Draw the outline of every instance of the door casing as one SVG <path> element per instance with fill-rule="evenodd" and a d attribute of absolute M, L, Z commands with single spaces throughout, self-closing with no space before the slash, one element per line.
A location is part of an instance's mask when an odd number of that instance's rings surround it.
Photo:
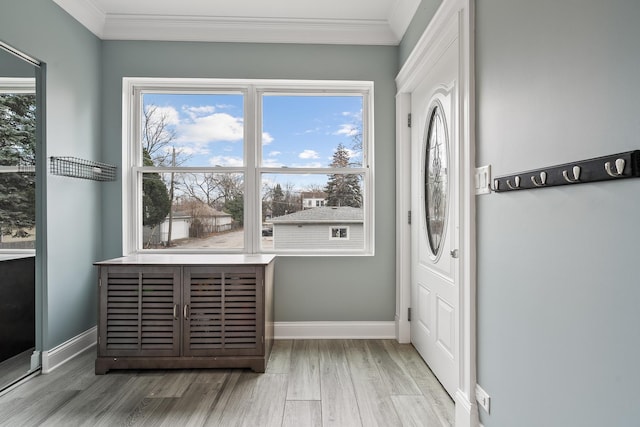
<path fill-rule="evenodd" d="M 476 256 L 475 191 L 475 111 L 473 67 L 474 53 L 474 0 L 444 0 L 397 76 L 396 115 L 396 211 L 398 219 L 396 223 L 396 336 L 399 342 L 410 343 L 410 323 L 408 319 L 408 311 L 411 305 L 411 228 L 408 218 L 411 207 L 411 130 L 408 125 L 411 109 L 411 93 L 439 54 L 456 38 L 459 42 L 459 59 L 458 80 L 460 85 L 458 95 L 460 148 L 460 179 L 459 183 L 460 225 L 460 274 L 458 334 L 459 358 L 459 379 L 458 389 L 454 396 L 455 406 L 455 426 L 479 426 L 479 420 L 475 395 L 476 383 Z"/>

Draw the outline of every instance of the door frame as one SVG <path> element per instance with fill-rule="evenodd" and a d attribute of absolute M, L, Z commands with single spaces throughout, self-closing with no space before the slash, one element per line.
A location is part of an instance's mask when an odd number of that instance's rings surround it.
<path fill-rule="evenodd" d="M 408 217 L 411 207 L 411 131 L 408 125 L 409 115 L 411 111 L 411 93 L 421 81 L 422 77 L 431 67 L 432 59 L 437 58 L 455 39 L 459 39 L 459 82 L 458 103 L 460 146 L 459 198 L 460 216 L 460 256 L 459 275 L 460 279 L 457 341 L 459 350 L 459 377 L 457 391 L 454 396 L 455 406 L 455 426 L 474 427 L 479 425 L 478 410 L 475 394 L 476 384 L 476 233 L 475 210 L 475 99 L 474 76 L 474 0 L 444 0 L 396 77 L 396 249 L 396 337 L 400 343 L 410 343 L 410 323 L 407 316 L 411 301 L 411 228 Z"/>

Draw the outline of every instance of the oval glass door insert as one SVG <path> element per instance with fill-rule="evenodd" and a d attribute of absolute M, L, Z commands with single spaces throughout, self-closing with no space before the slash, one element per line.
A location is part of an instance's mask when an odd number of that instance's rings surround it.
<path fill-rule="evenodd" d="M 449 193 L 448 178 L 448 149 L 446 128 L 440 105 L 436 104 L 431 111 L 426 137 L 425 176 L 425 198 L 426 232 L 430 248 L 434 256 L 438 258 L 443 242 L 446 228 L 447 210 Z"/>

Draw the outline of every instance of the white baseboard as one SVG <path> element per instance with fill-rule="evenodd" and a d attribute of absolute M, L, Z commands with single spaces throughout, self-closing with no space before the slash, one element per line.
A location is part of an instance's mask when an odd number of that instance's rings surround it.
<path fill-rule="evenodd" d="M 42 352 L 42 373 L 49 373 L 82 352 L 95 345 L 97 341 L 97 327 L 94 327 L 86 331 L 57 346 L 50 350 Z"/>
<path fill-rule="evenodd" d="M 328 321 L 322 322 L 275 322 L 274 326 L 275 332 L 274 331 L 275 339 L 395 339 L 396 326 L 394 321 L 370 321 L 366 322 L 348 321 L 341 322 L 337 321 L 332 322 Z"/>
<path fill-rule="evenodd" d="M 471 402 L 467 394 L 460 389 L 459 388 L 454 397 L 455 405 L 455 427 L 474 427 L 479 426 L 478 406 L 476 402 Z"/>

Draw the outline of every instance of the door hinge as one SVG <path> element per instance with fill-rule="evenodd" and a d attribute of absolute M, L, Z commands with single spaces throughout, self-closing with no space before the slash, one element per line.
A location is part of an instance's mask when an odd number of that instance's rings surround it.
<path fill-rule="evenodd" d="M 101 288 L 102 284 L 102 280 L 103 279 L 99 278 L 99 288 Z"/>
<path fill-rule="evenodd" d="M 410 112 L 408 115 L 407 124 L 407 125 L 410 129 L 412 126 L 412 116 Z"/>
<path fill-rule="evenodd" d="M 97 344 L 100 345 L 100 344 L 101 339 L 99 335 L 97 338 Z"/>
<path fill-rule="evenodd" d="M 409 306 L 408 311 L 408 321 L 411 321 L 411 309 Z"/>
<path fill-rule="evenodd" d="M 408 212 L 408 224 L 411 225 L 412 219 L 412 213 L 410 209 Z"/>

